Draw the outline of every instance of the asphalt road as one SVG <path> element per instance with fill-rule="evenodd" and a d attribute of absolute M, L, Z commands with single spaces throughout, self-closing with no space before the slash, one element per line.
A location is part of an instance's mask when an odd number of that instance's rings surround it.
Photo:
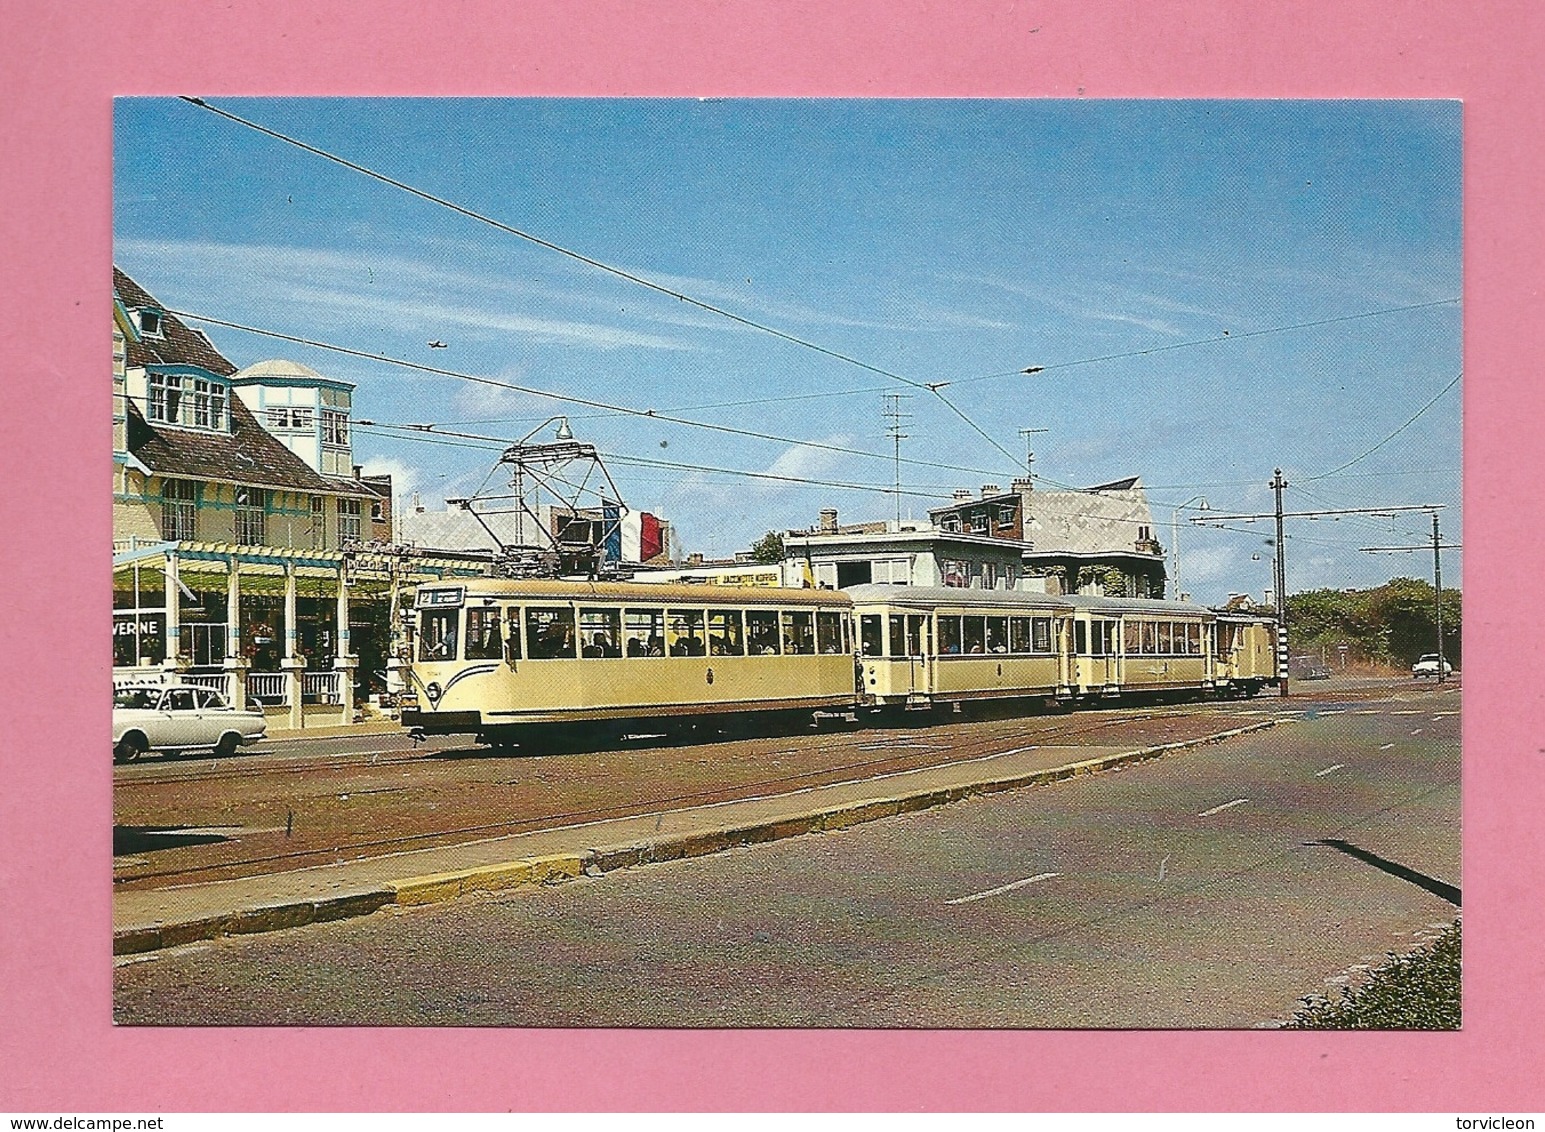
<path fill-rule="evenodd" d="M 1459 898 L 1459 692 L 1448 689 L 1401 700 L 1293 705 L 1305 718 L 1268 731 L 1113 772 L 966 802 L 838 831 L 574 882 L 260 936 L 227 938 L 119 963 L 115 975 L 115 1020 L 129 1024 L 409 1024 L 542 1026 L 1267 1027 L 1290 1015 L 1302 995 L 1333 990 L 1390 951 L 1406 951 L 1453 919 Z"/>

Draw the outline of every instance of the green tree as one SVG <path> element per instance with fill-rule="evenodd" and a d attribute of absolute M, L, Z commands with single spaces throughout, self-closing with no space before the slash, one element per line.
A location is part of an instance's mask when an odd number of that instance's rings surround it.
<path fill-rule="evenodd" d="M 750 552 L 753 561 L 759 564 L 774 564 L 782 562 L 785 556 L 784 542 L 782 535 L 775 531 L 770 531 L 751 545 Z"/>

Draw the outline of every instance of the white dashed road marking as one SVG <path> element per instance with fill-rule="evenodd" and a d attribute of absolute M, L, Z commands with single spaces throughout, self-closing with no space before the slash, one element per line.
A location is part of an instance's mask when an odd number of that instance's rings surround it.
<path fill-rule="evenodd" d="M 1052 878 L 1062 875 L 1056 872 L 1048 872 L 1026 878 L 1004 885 L 971 895 L 946 901 L 946 905 L 958 905 L 983 899 L 1010 891 L 1035 882 Z"/>
<path fill-rule="evenodd" d="M 1392 743 L 1383 745 L 1378 749 L 1382 750 L 1388 750 L 1393 748 L 1395 744 Z"/>
<path fill-rule="evenodd" d="M 1314 773 L 1316 777 L 1324 776 L 1340 769 L 1344 769 L 1344 764 L 1335 764 Z"/>
<path fill-rule="evenodd" d="M 1422 734 L 1424 729 L 1420 728 L 1412 730 L 1410 734 L 1414 736 Z"/>
<path fill-rule="evenodd" d="M 1196 816 L 1210 816 L 1231 808 L 1244 804 L 1248 802 L 1248 798 L 1239 798 L 1215 807 L 1199 814 Z"/>

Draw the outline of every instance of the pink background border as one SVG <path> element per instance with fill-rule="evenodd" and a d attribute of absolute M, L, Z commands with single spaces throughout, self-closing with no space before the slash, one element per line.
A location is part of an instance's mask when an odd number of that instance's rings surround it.
<path fill-rule="evenodd" d="M 0 56 L 1 203 L 3 431 L 4 790 L 0 792 L 0 935 L 4 1004 L 0 1022 L 0 1109 L 115 1111 L 721 1109 L 1539 1111 L 1542 998 L 1541 680 L 1502 671 L 1505 645 L 1537 646 L 1540 632 L 1508 624 L 1533 605 L 1542 451 L 1529 371 L 1541 351 L 1541 217 L 1540 7 L 1520 2 L 1032 3 L 885 2 L 775 3 L 281 3 L 217 7 L 180 1 L 133 5 L 12 0 Z M 1466 100 L 1467 248 L 1466 1028 L 1462 1034 L 643 1032 L 340 1030 L 147 1030 L 110 1027 L 109 926 L 110 795 L 101 738 L 107 728 L 110 397 L 108 382 L 111 95 L 151 93 L 959 96 L 1456 97 Z"/>

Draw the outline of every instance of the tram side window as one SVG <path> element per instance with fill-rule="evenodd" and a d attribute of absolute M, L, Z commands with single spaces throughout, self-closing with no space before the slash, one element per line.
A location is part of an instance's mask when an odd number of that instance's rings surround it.
<path fill-rule="evenodd" d="M 615 608 L 605 609 L 586 608 L 579 611 L 580 648 L 582 657 L 591 658 L 615 658 L 622 656 L 621 641 L 621 611 Z"/>
<path fill-rule="evenodd" d="M 517 606 L 510 606 L 507 610 L 506 617 L 507 621 L 504 645 L 504 657 L 506 661 L 518 661 L 522 655 L 520 626 L 521 618 L 521 609 Z"/>
<path fill-rule="evenodd" d="M 976 655 L 984 654 L 985 648 L 985 618 L 977 616 L 963 617 L 963 651 L 969 654 Z"/>
<path fill-rule="evenodd" d="M 1049 618 L 1034 618 L 1032 625 L 1032 646 L 1034 651 L 1038 653 L 1050 653 L 1054 652 L 1053 643 L 1053 620 Z"/>
<path fill-rule="evenodd" d="M 957 616 L 939 616 L 938 621 L 938 628 L 939 650 L 941 655 L 953 655 L 962 653 L 962 619 Z"/>
<path fill-rule="evenodd" d="M 707 615 L 709 652 L 715 656 L 742 656 L 745 652 L 744 639 L 742 629 L 742 613 L 738 610 L 724 610 L 710 609 Z"/>
<path fill-rule="evenodd" d="M 570 607 L 528 607 L 526 613 L 528 655 L 533 660 L 563 658 L 567 660 L 576 656 L 574 612 Z"/>
<path fill-rule="evenodd" d="M 1017 654 L 1028 654 L 1033 652 L 1031 637 L 1031 619 L 1016 617 L 1010 619 L 1010 652 Z"/>
<path fill-rule="evenodd" d="M 905 646 L 905 622 L 904 615 L 895 614 L 888 616 L 888 632 L 889 656 L 894 658 L 908 656 Z"/>
<path fill-rule="evenodd" d="M 883 618 L 878 615 L 867 614 L 860 617 L 860 631 L 861 653 L 865 656 L 883 656 Z"/>
<path fill-rule="evenodd" d="M 663 609 L 644 609 L 630 608 L 625 611 L 625 639 L 624 649 L 627 657 L 664 657 L 664 641 L 665 617 Z"/>
<path fill-rule="evenodd" d="M 817 646 L 820 653 L 824 655 L 836 655 L 843 652 L 843 616 L 840 612 L 830 611 L 821 611 L 816 613 L 816 626 Z"/>
<path fill-rule="evenodd" d="M 816 651 L 813 613 L 802 611 L 784 611 L 783 616 L 784 654 L 813 655 Z"/>
<path fill-rule="evenodd" d="M 1201 630 L 1202 626 L 1198 623 L 1190 623 L 1186 626 L 1187 642 L 1187 654 L 1195 656 L 1202 655 L 1201 636 Z"/>
<path fill-rule="evenodd" d="M 1145 620 L 1142 624 L 1142 653 L 1149 655 L 1156 655 L 1158 651 L 1157 623 Z"/>
<path fill-rule="evenodd" d="M 777 612 L 752 610 L 746 612 L 747 635 L 750 652 L 754 655 L 776 655 L 780 653 L 779 642 L 778 617 Z"/>
<path fill-rule="evenodd" d="M 909 656 L 923 656 L 928 654 L 928 640 L 927 633 L 928 619 L 921 615 L 908 615 L 906 619 L 907 645 Z"/>
<path fill-rule="evenodd" d="M 1156 651 L 1160 655 L 1169 655 L 1173 653 L 1172 634 L 1172 624 L 1168 622 L 1161 622 L 1157 624 L 1158 640 L 1158 646 Z"/>
<path fill-rule="evenodd" d="M 1080 655 L 1088 655 L 1089 651 L 1088 644 L 1088 623 L 1080 620 L 1075 622 L 1075 652 Z"/>
<path fill-rule="evenodd" d="M 419 661 L 451 660 L 456 658 L 456 632 L 459 610 L 426 610 L 421 616 L 419 639 Z"/>
<path fill-rule="evenodd" d="M 667 612 L 667 633 L 668 655 L 675 657 L 705 655 L 707 650 L 704 638 L 704 614 L 703 610 L 673 608 Z"/>
<path fill-rule="evenodd" d="M 1123 622 L 1123 644 L 1124 650 L 1127 655 L 1141 654 L 1141 622 L 1129 619 Z"/>
<path fill-rule="evenodd" d="M 502 655 L 502 639 L 500 609 L 496 606 L 468 608 L 466 612 L 466 631 L 465 658 L 469 660 L 478 659 L 499 659 Z"/>
<path fill-rule="evenodd" d="M 1008 652 L 1008 619 L 1003 617 L 988 617 L 986 621 L 986 652 L 1001 654 Z"/>

